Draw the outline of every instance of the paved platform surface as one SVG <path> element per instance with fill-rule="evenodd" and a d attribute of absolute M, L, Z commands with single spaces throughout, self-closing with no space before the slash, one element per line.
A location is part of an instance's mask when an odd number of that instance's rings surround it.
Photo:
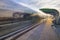
<path fill-rule="evenodd" d="M 35 28 L 23 35 L 16 39 L 17 40 L 59 40 L 59 39 L 56 33 L 51 26 L 52 23 L 49 21 L 48 23 L 47 21 L 39 25 Z"/>

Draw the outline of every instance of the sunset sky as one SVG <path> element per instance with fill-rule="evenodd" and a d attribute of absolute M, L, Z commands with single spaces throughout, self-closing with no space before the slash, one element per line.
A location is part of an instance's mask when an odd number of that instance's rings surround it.
<path fill-rule="evenodd" d="M 23 13 L 24 11 L 27 12 L 34 12 L 36 11 L 32 11 L 34 10 L 37 10 L 38 12 L 38 9 L 45 8 L 56 8 L 60 9 L 60 0 L 0 0 L 0 9 L 8 9 L 17 11 L 21 11 L 21 9 Z M 32 10 L 30 10 L 32 9 L 34 9 Z M 25 7 L 24 8 L 24 6 L 25 6 Z M 0 12 L 0 14 L 1 14 L 1 13 Z M 29 9 L 29 8 L 30 8 L 30 9 Z"/>
<path fill-rule="evenodd" d="M 12 1 L 14 2 L 17 2 L 17 4 L 22 3 L 26 4 L 34 8 L 38 8 L 38 9 L 43 7 L 56 7 L 59 8 L 60 7 L 60 0 L 0 0 L 0 6 L 6 5 L 5 6 L 9 6 L 11 4 L 12 6 L 17 6 L 17 5 L 12 5 L 12 4 L 14 4 L 14 3 L 12 3 Z M 14 7 L 12 7 L 13 9 Z M 5 2 L 5 3 L 4 3 Z M 16 7 L 15 8 L 16 8 Z M 18 9 L 18 8 L 17 8 Z"/>
<path fill-rule="evenodd" d="M 20 2 L 33 6 L 31 7 L 35 7 L 39 9 L 39 8 L 44 7 L 60 7 L 59 4 L 60 6 L 60 0 L 13 0 L 16 2 Z"/>

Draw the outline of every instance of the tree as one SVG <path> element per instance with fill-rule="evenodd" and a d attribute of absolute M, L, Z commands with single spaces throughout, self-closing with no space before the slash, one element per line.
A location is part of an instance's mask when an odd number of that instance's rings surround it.
<path fill-rule="evenodd" d="M 59 21 L 60 23 L 59 19 L 60 21 L 59 16 L 59 11 L 55 9 L 45 8 L 43 8 L 38 10 L 41 10 L 47 14 L 50 14 L 54 16 L 55 18 L 56 19 L 52 22 L 55 24 L 60 24 Z"/>
<path fill-rule="evenodd" d="M 59 16 L 59 14 L 58 10 L 54 9 L 46 8 L 43 8 L 38 10 L 41 10 L 46 13 L 49 14 L 53 15 L 54 16 Z"/>

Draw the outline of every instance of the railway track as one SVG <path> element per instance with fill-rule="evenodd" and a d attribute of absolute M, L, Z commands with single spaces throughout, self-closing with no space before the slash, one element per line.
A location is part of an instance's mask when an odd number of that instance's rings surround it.
<path fill-rule="evenodd" d="M 3 39 L 15 34 L 22 31 L 23 30 L 24 30 L 30 27 L 30 25 L 34 24 L 30 21 L 32 20 L 28 21 L 21 22 L 10 24 L 0 25 L 0 27 L 3 26 L 1 27 L 5 27 L 5 29 L 0 29 L 0 39 Z M 20 31 L 17 31 L 18 30 Z M 4 35 L 3 36 L 3 34 L 4 34 Z"/>

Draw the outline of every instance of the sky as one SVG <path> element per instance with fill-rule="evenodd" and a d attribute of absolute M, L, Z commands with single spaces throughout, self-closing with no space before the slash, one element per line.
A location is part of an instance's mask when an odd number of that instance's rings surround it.
<path fill-rule="evenodd" d="M 6 9 L 17 10 L 18 12 L 18 10 L 22 11 L 20 10 L 27 11 L 28 11 L 28 13 L 31 9 L 35 9 L 36 11 L 36 9 L 47 8 L 56 8 L 60 9 L 60 0 L 0 0 L 0 9 L 3 8 L 1 9 Z M 31 8 L 29 11 L 28 10 L 28 8 Z M 21 5 L 22 5 L 22 6 L 21 7 Z M 24 7 L 25 6 L 27 7 Z"/>
<path fill-rule="evenodd" d="M 39 9 L 39 8 L 50 7 L 50 8 L 53 7 L 60 8 L 60 0 L 12 0 L 16 2 L 21 2 L 27 4 L 31 6 Z"/>
<path fill-rule="evenodd" d="M 26 4 L 24 0 L 24 4 L 23 1 L 19 1 L 19 2 L 15 0 L 0 0 L 0 9 L 7 9 L 20 11 L 22 10 L 24 12 L 31 13 L 39 11 L 40 10 L 36 9 L 37 8 L 30 5 L 29 6 L 27 2 Z"/>
<path fill-rule="evenodd" d="M 0 0 L 0 9 L 10 9 L 10 10 L 21 11 L 22 10 L 23 13 L 25 11 L 25 12 L 31 12 L 31 13 L 36 11 L 39 11 L 39 9 L 41 9 L 41 8 L 57 8 L 60 9 L 60 0 Z M 32 8 L 33 10 L 31 10 Z M 30 8 L 30 9 L 29 9 Z M 33 11 L 34 10 L 34 11 Z"/>
<path fill-rule="evenodd" d="M 34 8 L 38 8 L 39 9 L 39 8 L 43 8 L 43 7 L 56 7 L 56 8 L 59 8 L 60 7 L 60 0 L 0 0 L 0 5 L 8 5 L 4 3 L 2 1 L 4 1 L 7 2 L 9 5 L 11 3 L 13 4 L 11 1 L 17 2 L 17 3 L 23 3 L 28 5 Z M 8 3 L 10 1 L 10 3 Z M 15 8 L 13 7 L 13 8 Z M 14 6 L 14 5 L 13 6 Z"/>

